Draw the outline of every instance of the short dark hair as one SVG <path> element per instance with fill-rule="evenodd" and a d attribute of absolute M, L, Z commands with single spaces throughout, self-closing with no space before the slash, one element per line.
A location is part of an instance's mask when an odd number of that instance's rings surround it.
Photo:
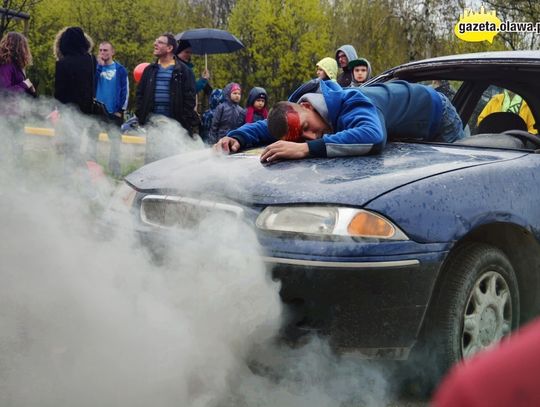
<path fill-rule="evenodd" d="M 159 35 L 167 38 L 167 45 L 172 46 L 173 48 L 171 52 L 174 54 L 176 54 L 177 44 L 177 42 L 173 34 L 169 32 Z"/>
<path fill-rule="evenodd" d="M 276 139 L 281 139 L 287 135 L 289 130 L 288 126 L 287 113 L 295 111 L 294 106 L 291 102 L 283 101 L 280 102 L 276 103 L 270 111 L 267 120 L 267 125 L 269 133 Z"/>
<path fill-rule="evenodd" d="M 177 44 L 177 48 L 176 53 L 178 54 L 184 50 L 188 48 L 191 48 L 191 44 L 189 41 L 185 40 L 179 40 Z"/>

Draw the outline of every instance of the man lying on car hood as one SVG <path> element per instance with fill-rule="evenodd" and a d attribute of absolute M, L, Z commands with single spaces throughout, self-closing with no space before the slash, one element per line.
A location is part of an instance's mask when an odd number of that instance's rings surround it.
<path fill-rule="evenodd" d="M 308 157 L 330 157 L 375 154 L 380 153 L 384 147 L 388 136 L 433 141 L 453 142 L 464 137 L 461 119 L 450 101 L 442 94 L 427 86 L 400 81 L 371 85 L 360 88 L 350 88 L 342 89 L 337 83 L 315 79 L 301 86 L 289 98 L 289 102 L 280 102 L 272 109 L 267 120 L 244 125 L 230 132 L 223 138 L 217 142 L 214 148 L 228 153 L 262 145 L 268 145 L 261 156 L 262 163 L 285 159 L 298 159 Z"/>

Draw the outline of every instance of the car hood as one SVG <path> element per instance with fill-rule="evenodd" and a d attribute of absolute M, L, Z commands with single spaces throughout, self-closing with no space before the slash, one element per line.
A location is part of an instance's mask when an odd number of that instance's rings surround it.
<path fill-rule="evenodd" d="M 171 157 L 146 165 L 126 177 L 126 181 L 140 192 L 170 195 L 187 195 L 193 197 L 220 197 L 252 205 L 300 203 L 328 203 L 361 206 L 387 192 L 424 178 L 469 167 L 517 158 L 526 154 L 518 151 L 488 150 L 468 147 L 430 144 L 389 143 L 381 155 L 371 156 L 297 160 L 264 165 L 259 162 L 260 149 L 227 156 L 215 154 L 210 149 Z"/>

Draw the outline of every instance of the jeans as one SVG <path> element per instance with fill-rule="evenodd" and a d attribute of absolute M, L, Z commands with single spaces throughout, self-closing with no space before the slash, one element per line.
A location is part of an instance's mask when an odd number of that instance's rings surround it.
<path fill-rule="evenodd" d="M 121 139 L 120 127 L 123 122 L 123 118 L 110 113 L 109 116 L 104 118 L 100 116 L 99 122 L 92 125 L 88 135 L 88 147 L 86 156 L 87 160 L 97 162 L 97 147 L 99 134 L 102 130 L 107 131 L 110 143 L 109 170 L 113 177 L 118 178 L 121 176 L 121 165 L 120 161 Z"/>
<path fill-rule="evenodd" d="M 461 139 L 465 137 L 462 121 L 455 108 L 447 97 L 441 93 L 438 92 L 442 102 L 442 114 L 440 127 L 437 135 L 435 141 L 451 143 Z"/>

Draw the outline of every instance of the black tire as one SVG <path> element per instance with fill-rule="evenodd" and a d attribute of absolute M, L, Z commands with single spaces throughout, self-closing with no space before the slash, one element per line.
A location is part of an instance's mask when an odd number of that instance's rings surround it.
<path fill-rule="evenodd" d="M 431 391 L 448 369 L 455 363 L 500 340 L 502 336 L 507 335 L 518 326 L 520 313 L 518 284 L 514 270 L 506 255 L 499 249 L 483 243 L 468 242 L 461 245 L 451 253 L 441 271 L 440 279 L 430 305 L 420 341 L 414 352 L 413 363 L 422 366 L 420 377 L 414 374 L 424 390 Z"/>

